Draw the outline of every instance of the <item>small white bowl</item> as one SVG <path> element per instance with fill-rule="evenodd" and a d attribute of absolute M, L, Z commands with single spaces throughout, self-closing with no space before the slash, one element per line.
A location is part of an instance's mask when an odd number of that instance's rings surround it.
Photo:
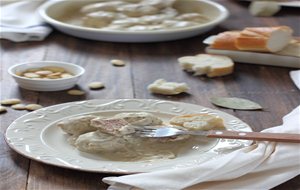
<path fill-rule="evenodd" d="M 84 74 L 85 70 L 85 69 L 77 65 L 69 63 L 64 62 L 52 61 L 40 61 L 36 62 L 31 62 L 23 63 L 12 66 L 8 69 L 8 73 L 13 77 L 20 87 L 26 89 L 36 91 L 58 91 L 67 89 L 71 88 L 76 85 L 76 83 L 80 77 L 80 76 Z M 32 68 L 37 68 L 46 67 L 48 66 L 61 67 L 65 69 L 67 71 L 75 75 L 69 78 L 49 79 L 32 79 L 24 77 L 18 76 L 16 73 L 24 72 L 25 71 Z"/>
<path fill-rule="evenodd" d="M 140 43 L 145 42 L 154 42 L 174 40 L 195 36 L 207 32 L 225 20 L 229 14 L 228 10 L 220 4 L 209 0 L 195 0 L 191 1 L 185 0 L 176 0 L 174 5 L 184 12 L 197 11 L 211 19 L 207 23 L 196 25 L 191 27 L 177 28 L 165 30 L 141 31 L 133 31 L 113 30 L 92 28 L 66 23 L 60 19 L 65 14 L 71 11 L 77 10 L 84 5 L 95 1 L 96 0 L 74 1 L 62 0 L 64 1 L 49 1 L 39 8 L 39 13 L 43 19 L 58 30 L 70 35 L 87 39 L 104 41 L 115 42 L 136 42 Z"/>

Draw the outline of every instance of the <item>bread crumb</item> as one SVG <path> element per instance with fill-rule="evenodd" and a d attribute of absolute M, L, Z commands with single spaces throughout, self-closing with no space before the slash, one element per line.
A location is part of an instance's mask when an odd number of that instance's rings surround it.
<path fill-rule="evenodd" d="M 265 1 L 252 1 L 249 7 L 249 9 L 250 13 L 254 16 L 260 16 L 265 17 L 272 16 L 278 12 L 280 11 L 281 7 L 278 3 L 279 2 Z"/>
<path fill-rule="evenodd" d="M 166 80 L 162 79 L 158 79 L 148 86 L 148 90 L 152 93 L 167 95 L 176 95 L 181 93 L 186 92 L 190 89 L 189 88 L 186 83 L 185 83 L 167 82 Z"/>

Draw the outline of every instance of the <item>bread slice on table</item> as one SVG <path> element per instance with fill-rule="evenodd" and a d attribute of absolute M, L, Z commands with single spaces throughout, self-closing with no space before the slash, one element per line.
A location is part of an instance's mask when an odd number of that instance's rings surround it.
<path fill-rule="evenodd" d="M 224 130 L 226 129 L 223 122 L 223 119 L 218 116 L 211 115 L 203 113 L 199 114 L 193 114 L 177 116 L 173 117 L 169 122 L 170 122 L 170 124 L 183 127 L 188 130 L 214 130 L 212 129 L 220 130 Z"/>
<path fill-rule="evenodd" d="M 281 50 L 290 43 L 292 39 L 292 35 L 293 31 L 290 27 L 286 26 L 279 26 L 277 27 L 248 27 L 241 31 L 228 31 L 221 33 L 217 35 L 214 41 L 211 45 L 211 48 L 217 49 L 230 50 L 255 51 L 260 52 L 277 52 Z"/>
<path fill-rule="evenodd" d="M 163 79 L 157 79 L 152 83 L 148 85 L 147 89 L 152 93 L 166 95 L 176 95 L 181 93 L 188 92 L 189 88 L 187 84 L 185 83 L 169 82 Z"/>
<path fill-rule="evenodd" d="M 234 64 L 232 60 L 229 57 L 220 55 L 203 54 L 199 54 L 195 56 L 187 56 L 179 58 L 178 61 L 183 70 L 185 70 L 189 72 L 194 72 L 194 75 L 205 75 L 205 74 L 209 77 L 214 77 L 227 75 L 232 73 L 234 69 Z"/>

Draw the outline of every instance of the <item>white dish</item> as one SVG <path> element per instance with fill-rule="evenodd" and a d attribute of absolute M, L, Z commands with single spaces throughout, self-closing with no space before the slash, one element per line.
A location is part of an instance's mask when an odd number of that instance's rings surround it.
<path fill-rule="evenodd" d="M 218 49 L 214 49 L 207 47 L 205 50 L 206 53 L 213 54 L 224 55 L 229 57 L 233 60 L 240 63 L 257 64 L 261 65 L 274 66 L 286 67 L 295 68 L 300 68 L 300 57 L 289 56 L 276 54 L 264 53 L 254 52 L 244 51 L 224 50 Z M 203 41 L 203 43 L 208 44 L 208 45 L 212 43 L 215 38 L 215 36 L 210 36 Z"/>
<path fill-rule="evenodd" d="M 256 64 L 261 65 L 274 66 L 285 67 L 296 68 L 300 68 L 300 58 L 298 57 L 280 55 L 264 53 L 253 52 L 239 51 L 223 50 L 207 48 L 205 49 L 206 53 L 213 54 L 224 55 L 229 57 L 233 60 L 240 63 Z"/>
<path fill-rule="evenodd" d="M 92 1 L 50 1 L 43 5 L 39 10 L 40 14 L 45 21 L 57 29 L 65 33 L 78 37 L 87 39 L 96 40 L 116 42 L 151 42 L 166 41 L 180 39 L 189 37 L 204 33 L 208 31 L 225 20 L 228 16 L 228 12 L 226 8 L 219 4 L 211 1 L 205 0 L 194 0 L 190 1 L 182 0 L 176 0 L 180 3 L 181 9 L 191 10 L 191 7 L 199 9 L 203 14 L 211 19 L 211 21 L 204 24 L 178 29 L 163 30 L 151 31 L 126 31 L 108 30 L 91 28 L 73 25 L 69 24 L 59 21 L 59 17 L 70 8 L 72 9 L 86 4 Z"/>
<path fill-rule="evenodd" d="M 281 1 L 279 0 L 277 3 L 282 6 L 289 7 L 295 7 L 300 8 L 300 2 L 295 0 L 287 1 Z M 253 1 L 251 0 L 240 0 L 243 1 Z"/>
<path fill-rule="evenodd" d="M 14 121 L 7 129 L 5 135 L 6 140 L 9 146 L 17 152 L 27 157 L 40 162 L 61 167 L 91 172 L 126 173 L 146 172 L 174 168 L 179 168 L 196 165 L 212 158 L 232 151 L 250 145 L 252 141 L 234 140 L 225 139 L 218 141 L 214 139 L 204 147 L 198 146 L 198 148 L 192 149 L 183 154 L 178 155 L 175 159 L 157 160 L 151 161 L 125 162 L 105 160 L 99 155 L 80 152 L 74 147 L 67 142 L 67 136 L 57 127 L 53 124 L 64 118 L 80 114 L 85 114 L 93 112 L 100 112 L 106 116 L 111 116 L 117 113 L 133 111 L 145 111 L 150 112 L 166 120 L 175 115 L 194 113 L 207 113 L 221 116 L 225 120 L 225 125 L 228 130 L 252 131 L 250 127 L 240 120 L 233 116 L 220 111 L 214 110 L 197 105 L 169 101 L 145 99 L 121 99 L 117 100 L 92 100 L 67 103 L 44 108 L 27 114 Z"/>
<path fill-rule="evenodd" d="M 81 76 L 85 73 L 85 69 L 77 65 L 69 63 L 64 62 L 52 61 L 38 61 L 36 62 L 31 62 L 23 63 L 11 66 L 8 70 L 9 74 L 13 77 L 20 87 L 24 88 L 25 89 L 36 91 L 56 91 L 68 89 L 73 87 Z M 17 75 L 16 73 L 24 72 L 28 69 L 46 67 L 48 66 L 61 67 L 65 69 L 67 71 L 73 74 L 74 76 L 68 78 L 52 79 L 34 79 L 22 77 Z"/>

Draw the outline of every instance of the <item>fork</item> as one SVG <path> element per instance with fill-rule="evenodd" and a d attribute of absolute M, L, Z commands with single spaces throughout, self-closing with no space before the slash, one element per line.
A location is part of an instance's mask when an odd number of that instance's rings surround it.
<path fill-rule="evenodd" d="M 186 131 L 171 127 L 165 127 L 156 129 L 150 128 L 144 128 L 140 130 L 137 131 L 136 134 L 141 137 L 159 138 L 162 137 L 170 137 L 180 135 L 195 135 L 204 136 L 210 138 L 215 138 L 236 139 L 247 140 L 268 141 L 281 142 L 300 143 L 300 134 L 278 133 L 273 133 L 251 132 L 234 131 L 220 130 L 198 131 Z"/>

